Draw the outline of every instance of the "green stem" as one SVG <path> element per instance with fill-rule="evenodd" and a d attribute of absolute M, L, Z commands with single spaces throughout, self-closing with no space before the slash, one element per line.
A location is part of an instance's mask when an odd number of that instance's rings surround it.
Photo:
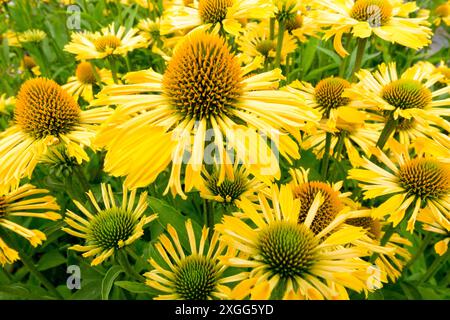
<path fill-rule="evenodd" d="M 348 56 L 344 58 L 343 57 L 339 70 L 339 77 L 343 78 L 344 76 L 345 71 L 347 67 L 348 59 L 349 61 Z M 352 36 L 352 35 L 349 31 L 345 36 L 345 41 L 346 47 L 348 47 L 350 43 Z"/>
<path fill-rule="evenodd" d="M 428 269 L 424 276 L 419 280 L 418 285 L 419 286 L 430 279 L 440 268 L 440 267 L 444 266 L 450 256 L 450 250 L 447 250 L 447 251 L 444 255 L 436 257 L 432 264 Z"/>
<path fill-rule="evenodd" d="M 369 38 L 358 38 L 357 43 L 357 53 L 355 62 L 352 74 L 352 81 L 354 81 L 356 77 L 356 73 L 360 70 L 362 62 L 363 57 L 365 52 L 366 46 L 368 39 Z"/>
<path fill-rule="evenodd" d="M 48 279 L 36 268 L 32 259 L 19 249 L 18 248 L 20 259 L 24 265 L 25 265 L 32 275 L 34 275 L 47 289 L 49 291 L 58 299 L 64 299 L 62 296 L 56 289 Z"/>
<path fill-rule="evenodd" d="M 389 223 L 388 228 L 385 232 L 381 240 L 380 241 L 380 246 L 385 246 L 395 232 L 397 228 L 397 225 L 395 228 L 391 223 L 390 225 Z M 375 261 L 379 256 L 379 254 L 377 253 L 375 253 L 371 256 L 370 261 L 372 263 L 376 262 Z"/>
<path fill-rule="evenodd" d="M 383 129 L 376 144 L 376 146 L 382 150 L 383 150 L 384 147 L 389 138 L 395 130 L 397 126 L 398 122 L 398 119 L 394 119 L 392 111 L 387 121 L 384 128 Z M 373 154 L 370 159 L 372 161 L 376 159 L 376 158 Z"/>
<path fill-rule="evenodd" d="M 275 64 L 275 68 L 279 68 L 280 67 L 281 55 L 282 48 L 284 35 L 285 28 L 285 24 L 283 20 L 279 20 L 278 23 L 279 27 L 278 28 L 277 42 L 276 53 Z"/>
<path fill-rule="evenodd" d="M 203 204 L 203 212 L 205 224 L 209 230 L 208 236 L 209 240 L 211 240 L 215 225 L 214 222 L 214 211 L 209 200 L 204 199 Z"/>
<path fill-rule="evenodd" d="M 117 69 L 116 59 L 114 57 L 110 56 L 108 59 L 109 65 L 112 73 L 113 79 L 115 84 L 118 84 Z"/>
<path fill-rule="evenodd" d="M 432 233 L 430 232 L 428 232 L 422 242 L 420 246 L 414 255 L 405 266 L 404 269 L 405 270 L 411 267 L 423 253 L 432 239 L 433 237 Z"/>
<path fill-rule="evenodd" d="M 89 183 L 83 171 L 81 166 L 75 166 L 73 170 L 75 175 L 79 183 L 79 185 L 81 188 L 81 193 L 84 194 L 89 191 L 90 187 Z"/>
<path fill-rule="evenodd" d="M 325 147 L 324 152 L 321 163 L 321 172 L 322 178 L 326 180 L 328 172 L 328 168 L 330 155 L 331 143 L 332 133 L 328 132 L 326 134 Z"/>
<path fill-rule="evenodd" d="M 270 30 L 269 33 L 270 31 L 269 37 L 270 35 L 270 40 L 273 40 L 274 38 L 275 22 L 275 18 L 270 18 L 269 25 Z"/>
<path fill-rule="evenodd" d="M 117 260 L 126 273 L 131 277 L 140 282 L 144 282 L 145 278 L 137 272 L 134 269 L 130 264 L 127 253 L 124 249 L 125 248 L 122 248 L 117 251 Z"/>
<path fill-rule="evenodd" d="M 339 134 L 338 140 L 334 151 L 333 154 L 334 158 L 339 161 L 339 159 L 342 153 L 344 145 L 346 134 L 346 132 L 345 131 L 341 131 Z"/>

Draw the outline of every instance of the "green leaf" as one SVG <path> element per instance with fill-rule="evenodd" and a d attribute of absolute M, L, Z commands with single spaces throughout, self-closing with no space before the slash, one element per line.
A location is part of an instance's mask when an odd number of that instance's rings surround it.
<path fill-rule="evenodd" d="M 101 290 L 102 300 L 107 300 L 109 299 L 109 295 L 115 281 L 120 274 L 124 271 L 121 266 L 112 266 L 107 272 L 105 276 L 102 281 L 102 285 Z"/>
<path fill-rule="evenodd" d="M 331 50 L 320 47 L 316 47 L 316 49 L 322 52 L 332 59 L 337 65 L 341 64 L 342 60 L 342 58 L 335 52 Z"/>
<path fill-rule="evenodd" d="M 95 300 L 100 298 L 101 296 L 99 289 L 101 286 L 101 281 L 92 281 L 85 283 L 83 280 L 81 289 L 77 291 L 72 295 L 71 299 L 74 300 Z"/>
<path fill-rule="evenodd" d="M 319 41 L 319 39 L 313 38 L 311 38 L 307 43 L 306 47 L 303 52 L 303 54 L 301 58 L 301 64 L 303 67 L 303 74 L 306 74 L 309 70 L 314 60 L 315 56 L 315 55 Z"/>
<path fill-rule="evenodd" d="M 114 283 L 116 284 L 115 285 L 132 293 L 139 294 L 148 294 L 152 296 L 156 296 L 162 293 L 142 283 L 129 281 L 118 281 Z"/>
<path fill-rule="evenodd" d="M 65 263 L 66 262 L 66 258 L 56 249 L 53 250 L 48 252 L 43 255 L 38 264 L 37 267 L 39 271 L 43 271 L 56 267 Z"/>

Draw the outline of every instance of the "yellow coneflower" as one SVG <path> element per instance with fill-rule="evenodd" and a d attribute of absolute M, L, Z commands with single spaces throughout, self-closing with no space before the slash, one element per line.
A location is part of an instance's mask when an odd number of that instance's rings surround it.
<path fill-rule="evenodd" d="M 267 187 L 266 184 L 252 176 L 242 164 L 240 167 L 236 161 L 233 166 L 229 165 L 225 166 L 226 170 L 224 171 L 225 177 L 221 178 L 219 175 L 219 169 L 215 167 L 210 174 L 206 169 L 203 170 L 202 175 L 203 182 L 200 188 L 200 196 L 206 199 L 221 202 L 227 204 L 235 204 L 236 202 L 244 197 L 252 201 L 256 201 L 257 199 L 256 193 Z"/>
<path fill-rule="evenodd" d="M 135 190 L 129 192 L 124 185 L 121 203 L 117 203 L 114 194 L 110 185 L 101 184 L 102 199 L 104 208 L 101 208 L 97 202 L 94 195 L 91 190 L 87 194 L 96 212 L 92 213 L 87 209 L 79 201 L 73 200 L 78 209 L 83 213 L 84 217 L 69 210 L 67 211 L 65 221 L 69 227 L 62 228 L 62 230 L 73 236 L 81 238 L 85 240 L 85 244 L 71 246 L 70 249 L 81 252 L 84 252 L 82 257 L 95 257 L 91 263 L 92 266 L 100 264 L 122 248 L 134 242 L 144 234 L 143 226 L 149 223 L 157 218 L 157 214 L 147 216 L 143 213 L 147 210 L 147 192 L 142 192 L 136 205 L 135 202 L 137 191 Z"/>
<path fill-rule="evenodd" d="M 269 28 L 268 23 L 249 23 L 246 27 L 246 29 L 240 37 L 238 37 L 236 41 L 244 55 L 246 62 L 252 61 L 255 57 L 260 56 L 263 58 L 266 63 L 274 61 L 276 54 L 276 46 L 277 44 L 275 39 L 270 39 Z M 292 35 L 291 36 L 287 30 L 284 33 L 281 51 L 281 62 L 284 63 L 288 54 L 294 52 L 297 47 L 296 43 Z"/>
<path fill-rule="evenodd" d="M 129 73 L 125 78 L 129 84 L 108 86 L 102 91 L 91 105 L 119 105 L 113 117 L 100 133 L 96 142 L 108 150 L 105 160 L 105 170 L 116 176 L 127 176 L 125 183 L 132 187 L 147 186 L 172 160 L 172 170 L 167 189 L 184 196 L 181 184 L 182 169 L 186 163 L 185 191 L 189 191 L 192 187 L 201 185 L 201 174 L 204 163 L 207 130 L 211 143 L 216 147 L 220 172 L 224 169 L 226 148 L 236 151 L 236 161 L 241 161 L 249 168 L 249 172 L 258 178 L 262 176 L 276 178 L 280 176 L 278 162 L 273 150 L 259 134 L 264 133 L 276 147 L 280 154 L 288 159 L 299 157 L 297 144 L 286 132 L 299 139 L 299 130 L 307 121 L 317 121 L 318 113 L 307 107 L 291 93 L 274 90 L 282 77 L 279 69 L 260 74 L 249 76 L 250 71 L 260 68 L 261 58 L 242 68 L 223 39 L 217 35 L 200 32 L 192 33 L 178 46 L 163 76 L 151 70 Z M 184 158 L 185 151 L 191 152 L 188 160 Z"/>
<path fill-rule="evenodd" d="M 89 62 L 80 62 L 77 66 L 75 73 L 75 76 L 69 77 L 66 84 L 62 86 L 64 89 L 76 99 L 80 96 L 89 103 L 94 99 L 93 89 L 94 85 L 98 85 L 96 76 L 95 72 L 97 73 L 98 79 L 102 84 L 113 84 L 114 82 L 111 71 L 104 69 L 98 69 L 97 67 L 94 73 L 93 65 Z"/>
<path fill-rule="evenodd" d="M 78 32 L 72 33 L 71 42 L 64 47 L 64 50 L 71 53 L 76 54 L 76 58 L 79 60 L 102 59 L 111 56 L 125 56 L 129 52 L 138 48 L 142 48 L 146 46 L 146 39 L 140 35 L 137 34 L 139 30 L 137 29 L 131 29 L 127 31 L 124 26 L 120 26 L 117 31 L 113 22 L 112 24 L 104 28 L 99 32 L 92 33 L 88 32 Z"/>
<path fill-rule="evenodd" d="M 382 111 L 392 111 L 394 119 L 402 118 L 411 119 L 421 119 L 444 129 L 450 132 L 450 124 L 443 117 L 450 115 L 450 98 L 438 98 L 450 94 L 450 86 L 446 86 L 442 88 L 433 91 L 432 86 L 444 76 L 438 73 L 430 75 L 422 64 L 417 64 L 409 68 L 399 77 L 397 73 L 395 63 L 391 63 L 387 65 L 383 63 L 379 66 L 377 71 L 371 73 L 367 70 L 361 70 L 356 76 L 361 80 L 358 84 L 347 90 L 345 94 L 356 102 L 359 106 L 369 108 L 378 108 Z"/>
<path fill-rule="evenodd" d="M 104 122 L 111 112 L 110 108 L 99 108 L 83 112 L 73 98 L 53 80 L 42 78 L 35 78 L 27 81 L 22 85 L 16 97 L 16 107 L 14 111 L 14 125 L 2 132 L 0 142 L 0 157 L 2 161 L 0 165 L 0 185 L 17 184 L 20 179 L 31 176 L 36 165 L 49 146 L 61 143 L 67 148 L 69 154 L 77 159 L 80 164 L 84 158 L 87 161 L 88 157 L 83 147 L 91 145 L 91 140 L 95 134 L 96 126 Z"/>
<path fill-rule="evenodd" d="M 36 43 L 40 42 L 45 39 L 47 35 L 44 31 L 37 29 L 31 29 L 17 34 L 17 36 L 18 40 L 20 44 L 32 42 Z"/>
<path fill-rule="evenodd" d="M 433 23 L 437 26 L 439 26 L 444 21 L 445 25 L 450 26 L 450 1 L 447 1 L 447 2 L 440 5 L 434 10 L 436 17 L 433 21 Z"/>
<path fill-rule="evenodd" d="M 432 32 L 428 25 L 427 17 L 409 17 L 409 15 L 418 9 L 414 1 L 405 3 L 401 0 L 355 0 L 331 2 L 327 0 L 316 0 L 313 2 L 320 7 L 314 12 L 314 17 L 318 23 L 328 28 L 325 32 L 325 39 L 329 39 L 334 36 L 334 47 L 338 54 L 344 57 L 349 54 L 342 45 L 341 41 L 343 34 L 351 32 L 354 37 L 366 39 L 374 34 L 386 41 L 398 43 L 404 46 L 418 50 L 430 44 Z"/>
<path fill-rule="evenodd" d="M 402 147 L 391 142 L 390 147 L 392 154 L 392 160 L 379 150 L 374 154 L 387 168 L 383 168 L 366 159 L 362 165 L 362 169 L 350 169 L 349 178 L 362 182 L 360 185 L 364 191 L 365 199 L 371 199 L 383 196 L 389 196 L 378 208 L 374 209 L 373 216 L 379 218 L 389 215 L 388 221 L 392 222 L 394 226 L 398 225 L 403 219 L 408 210 L 408 221 L 407 230 L 412 232 L 419 212 L 421 208 L 429 208 L 435 216 L 443 219 L 447 218 L 450 207 L 450 165 L 439 158 L 425 154 L 420 154 L 411 159 L 406 146 Z"/>
<path fill-rule="evenodd" d="M 285 22 L 285 27 L 288 32 L 298 39 L 302 43 L 307 41 L 311 37 L 318 37 L 317 33 L 321 32 L 321 26 L 309 15 L 309 11 L 303 6 L 301 6 L 294 15 L 290 15 Z"/>
<path fill-rule="evenodd" d="M 438 255 L 443 256 L 447 252 L 450 239 L 450 216 L 443 219 L 439 216 L 436 216 L 430 209 L 426 208 L 420 211 L 417 220 L 423 223 L 423 229 L 429 232 L 431 232 L 439 235 L 441 238 L 434 246 L 435 251 Z"/>
<path fill-rule="evenodd" d="M 189 250 L 184 250 L 180 242 L 178 232 L 170 225 L 166 226 L 170 237 L 163 234 L 159 237 L 159 241 L 155 246 L 165 265 L 158 264 L 152 257 L 149 261 L 154 269 L 144 275 L 147 279 L 146 284 L 162 292 L 156 299 L 167 300 L 200 300 L 227 299 L 230 291 L 225 284 L 242 280 L 246 278 L 248 274 L 243 272 L 228 277 L 223 274 L 227 270 L 227 266 L 222 263 L 219 258 L 223 256 L 229 257 L 233 257 L 237 254 L 235 250 L 227 248 L 225 244 L 219 240 L 219 234 L 215 231 L 208 242 L 208 236 L 209 230 L 204 226 L 202 230 L 200 240 L 198 241 L 193 228 L 191 220 L 187 220 L 185 225 L 189 242 Z"/>
<path fill-rule="evenodd" d="M 441 74 L 443 77 L 439 79 L 439 83 L 450 85 L 450 69 L 447 65 L 442 59 L 439 63 L 439 64 L 435 65 L 427 61 L 420 61 L 416 64 L 419 65 L 424 69 L 427 74 L 432 76 L 435 74 Z"/>
<path fill-rule="evenodd" d="M 164 14 L 161 26 L 161 30 L 162 34 L 167 34 L 176 31 L 185 30 L 189 30 L 199 26 L 205 29 L 215 26 L 219 26 L 232 35 L 237 36 L 242 29 L 241 20 L 252 19 L 268 19 L 273 12 L 273 7 L 270 2 L 261 0 L 199 0 L 190 5 L 174 5 L 168 8 Z"/>
<path fill-rule="evenodd" d="M 28 55 L 24 55 L 23 60 L 22 58 L 19 70 L 23 72 L 27 71 L 31 73 L 31 74 L 35 76 L 39 76 L 41 75 L 40 68 L 36 63 L 33 57 L 32 57 Z"/>
<path fill-rule="evenodd" d="M 366 290 L 365 280 L 360 277 L 362 270 L 366 270 L 369 264 L 359 258 L 368 254 L 365 248 L 345 245 L 364 236 L 365 232 L 361 227 L 348 226 L 335 230 L 344 221 L 347 216 L 342 214 L 331 222 L 323 230 L 316 234 L 310 229 L 317 210 L 309 210 L 308 214 L 303 223 L 299 223 L 299 213 L 301 209 L 300 199 L 296 199 L 290 186 L 281 186 L 280 190 L 274 185 L 272 191 L 272 207 L 265 196 L 260 194 L 259 207 L 245 199 L 241 201 L 240 206 L 248 220 L 243 220 L 230 216 L 224 216 L 221 224 L 216 225 L 216 229 L 222 233 L 223 241 L 241 251 L 246 256 L 238 257 L 223 257 L 224 264 L 236 267 L 251 268 L 249 278 L 256 278 L 256 283 L 250 294 L 256 299 L 268 299 L 274 291 L 281 291 L 282 297 L 295 291 L 309 299 L 330 299 L 339 297 L 343 294 L 335 289 L 334 283 L 346 291 L 344 287 L 359 291 Z"/>
<path fill-rule="evenodd" d="M 60 208 L 56 202 L 56 199 L 52 196 L 48 195 L 48 190 L 42 189 L 38 189 L 34 186 L 30 184 L 26 184 L 17 188 L 0 188 L 0 227 L 12 231 L 28 240 L 32 246 L 36 247 L 41 244 L 46 238 L 45 234 L 38 230 L 30 230 L 11 220 L 11 218 L 18 217 L 34 217 L 56 221 L 62 217 L 57 212 Z M 18 252 L 8 246 L 4 240 L 0 236 L 0 265 L 10 264 L 19 259 Z"/>
<path fill-rule="evenodd" d="M 357 212 L 353 212 L 352 217 L 347 219 L 344 223 L 351 225 L 361 227 L 367 230 L 367 235 L 365 239 L 357 240 L 353 243 L 355 244 L 369 247 L 372 251 L 378 255 L 374 262 L 376 267 L 378 267 L 380 274 L 379 280 L 382 282 L 387 282 L 387 279 L 383 279 L 384 274 L 388 276 L 391 282 L 395 282 L 401 275 L 404 267 L 411 257 L 410 252 L 405 248 L 412 246 L 410 241 L 402 237 L 398 233 L 394 233 L 387 242 L 387 243 L 380 247 L 380 242 L 385 233 L 382 229 L 385 223 L 381 220 L 371 216 L 371 210 L 358 210 Z"/>

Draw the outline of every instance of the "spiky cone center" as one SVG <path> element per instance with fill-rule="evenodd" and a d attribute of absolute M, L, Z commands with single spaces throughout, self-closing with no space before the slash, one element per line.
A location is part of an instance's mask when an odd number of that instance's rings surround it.
<path fill-rule="evenodd" d="M 445 164 L 433 159 L 422 158 L 418 158 L 409 161 L 399 168 L 398 177 L 399 181 L 403 188 L 407 191 L 409 195 L 419 197 L 422 199 L 439 199 L 449 194 L 450 192 L 450 168 L 448 164 Z"/>
<path fill-rule="evenodd" d="M 218 173 L 214 172 L 206 182 L 206 187 L 213 195 L 221 197 L 225 202 L 232 203 L 240 198 L 248 189 L 248 182 L 246 178 L 238 173 L 235 173 L 233 180 L 225 178 L 220 185 L 218 185 L 219 177 Z"/>
<path fill-rule="evenodd" d="M 315 248 L 319 244 L 313 232 L 309 228 L 302 224 L 297 224 L 285 221 L 278 221 L 270 224 L 259 232 L 257 244 L 257 249 L 262 260 L 268 270 L 272 273 L 286 279 L 296 277 L 308 272 L 316 260 Z"/>
<path fill-rule="evenodd" d="M 199 0 L 199 12 L 201 19 L 203 23 L 209 23 L 214 24 L 219 23 L 226 18 L 228 8 L 233 5 L 233 0 Z"/>
<path fill-rule="evenodd" d="M 393 8 L 388 0 L 356 0 L 350 12 L 350 15 L 353 19 L 364 22 L 368 22 L 372 27 L 379 27 L 384 25 L 389 22 L 392 16 Z"/>
<path fill-rule="evenodd" d="M 36 63 L 34 59 L 30 56 L 29 55 L 25 55 L 23 58 L 23 64 L 26 69 L 30 70 L 35 67 L 36 67 Z"/>
<path fill-rule="evenodd" d="M 299 223 L 303 223 L 306 219 L 308 213 L 318 192 L 321 192 L 322 197 L 324 198 L 322 204 L 318 209 L 310 228 L 316 235 L 320 232 L 332 222 L 337 215 L 342 209 L 343 205 L 339 198 L 338 193 L 331 188 L 328 184 L 321 182 L 307 182 L 301 184 L 294 189 L 294 194 L 296 198 L 300 199 L 301 207 L 298 220 Z"/>
<path fill-rule="evenodd" d="M 97 213 L 91 223 L 89 231 L 90 231 L 88 242 L 91 245 L 96 245 L 106 250 L 114 248 L 116 249 L 120 248 L 119 243 L 124 242 L 132 236 L 138 223 L 137 219 L 128 211 L 121 208 L 113 207 L 114 208 L 107 209 Z"/>
<path fill-rule="evenodd" d="M 200 119 L 218 116 L 229 113 L 229 109 L 235 105 L 242 94 L 241 71 L 237 58 L 232 54 L 224 39 L 216 35 L 201 32 L 187 38 L 177 49 L 169 63 L 163 78 L 163 89 L 171 104 L 180 114 L 186 118 Z"/>
<path fill-rule="evenodd" d="M 80 108 L 73 98 L 60 86 L 52 80 L 41 78 L 36 78 L 27 81 L 22 85 L 16 99 L 16 108 L 14 114 L 15 121 L 24 131 L 36 139 L 40 139 L 50 135 L 56 136 L 70 132 L 80 121 Z"/>
<path fill-rule="evenodd" d="M 296 14 L 296 15 L 289 18 L 286 22 L 285 26 L 287 31 L 292 32 L 293 30 L 301 28 L 303 25 L 304 20 L 302 15 L 300 14 Z"/>
<path fill-rule="evenodd" d="M 274 52 L 276 51 L 276 47 L 275 42 L 274 40 L 266 39 L 265 39 L 256 44 L 256 49 L 259 53 L 265 57 L 268 57 L 270 53 L 270 52 Z"/>
<path fill-rule="evenodd" d="M 368 234 L 372 239 L 379 240 L 381 239 L 381 224 L 379 220 L 371 217 L 360 217 L 356 218 L 350 218 L 346 220 L 347 224 L 359 227 L 361 227 L 368 231 Z"/>
<path fill-rule="evenodd" d="M 416 108 L 423 109 L 431 103 L 432 99 L 432 95 L 429 89 L 423 86 L 419 81 L 408 79 L 399 79 L 401 80 L 396 80 L 388 84 L 383 87 L 381 95 L 383 99 L 393 106 L 402 110 L 407 109 Z"/>
<path fill-rule="evenodd" d="M 94 45 L 97 51 L 100 52 L 106 52 L 110 50 L 113 50 L 117 48 L 121 45 L 121 40 L 117 37 L 114 35 L 104 35 L 94 40 Z"/>
<path fill-rule="evenodd" d="M 96 78 L 95 76 L 93 67 L 91 63 L 87 62 L 82 62 L 80 63 L 79 63 L 76 69 L 76 76 L 79 81 L 84 84 L 95 84 L 96 82 Z"/>
<path fill-rule="evenodd" d="M 331 77 L 319 81 L 315 88 L 315 94 L 314 92 L 316 102 L 318 105 L 320 110 L 326 112 L 339 107 L 347 105 L 350 101 L 350 99 L 342 96 L 345 89 L 350 87 L 350 83 L 342 78 L 336 77 Z"/>
<path fill-rule="evenodd" d="M 196 255 L 192 255 L 187 257 L 181 261 L 175 273 L 175 281 L 174 279 L 176 293 L 186 300 L 205 300 L 209 299 L 216 288 L 218 279 L 218 269 L 216 264 L 210 259 L 204 256 Z"/>

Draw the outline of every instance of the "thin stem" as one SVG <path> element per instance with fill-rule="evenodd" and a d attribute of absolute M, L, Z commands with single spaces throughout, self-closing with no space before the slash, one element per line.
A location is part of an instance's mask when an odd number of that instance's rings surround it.
<path fill-rule="evenodd" d="M 425 282 L 427 282 L 431 277 L 435 275 L 435 273 L 446 263 L 442 263 L 447 261 L 450 255 L 450 250 L 447 250 L 447 252 L 441 256 L 436 257 L 432 264 L 428 269 L 424 276 L 419 280 L 418 285 L 419 286 Z"/>
<path fill-rule="evenodd" d="M 392 236 L 395 232 L 397 228 L 397 225 L 395 228 L 391 223 L 390 225 L 389 223 L 388 228 L 385 232 L 381 240 L 380 241 L 380 246 L 385 246 L 388 242 Z M 377 253 L 375 253 L 371 256 L 370 261 L 372 263 L 376 262 L 375 261 L 379 256 L 379 254 Z"/>
<path fill-rule="evenodd" d="M 327 178 L 329 161 L 330 155 L 331 143 L 332 133 L 328 132 L 326 134 L 325 147 L 324 152 L 321 163 L 321 174 L 324 180 L 325 179 Z"/>
<path fill-rule="evenodd" d="M 277 42 L 276 55 L 275 64 L 275 68 L 279 68 L 280 67 L 281 55 L 282 48 L 284 35 L 285 28 L 285 24 L 283 20 L 279 20 L 278 23 L 279 27 L 278 28 Z"/>
<path fill-rule="evenodd" d="M 269 33 L 270 31 L 269 37 L 270 35 L 270 40 L 273 40 L 274 38 L 275 22 L 275 18 L 270 18 L 269 25 L 270 23 L 269 27 L 270 29 Z"/>
<path fill-rule="evenodd" d="M 352 74 L 352 81 L 354 81 L 356 77 L 356 73 L 360 70 L 362 62 L 363 57 L 365 52 L 366 46 L 368 39 L 369 38 L 358 38 L 357 43 L 357 53 L 355 62 Z"/>
<path fill-rule="evenodd" d="M 58 299 L 63 299 L 62 295 L 58 292 L 51 282 L 36 268 L 32 259 L 19 249 L 18 248 L 20 259 L 30 272 L 32 274 Z"/>
<path fill-rule="evenodd" d="M 130 264 L 128 257 L 127 252 L 122 248 L 117 251 L 117 260 L 126 273 L 131 277 L 141 282 L 145 281 L 145 278 L 137 272 L 134 269 Z"/>
<path fill-rule="evenodd" d="M 376 146 L 382 150 L 384 147 L 389 138 L 395 130 L 397 126 L 398 122 L 398 119 L 394 119 L 392 111 L 387 121 L 384 128 L 383 129 L 376 144 Z M 376 160 L 376 158 L 373 154 L 370 159 L 371 161 Z"/>
<path fill-rule="evenodd" d="M 339 70 L 339 77 L 343 78 L 347 65 L 349 59 L 347 55 L 344 59 L 343 57 Z M 352 36 L 352 35 L 349 31 L 345 36 L 345 42 L 347 47 L 349 46 Z"/>
<path fill-rule="evenodd" d="M 116 59 L 115 58 L 110 56 L 108 59 L 109 65 L 112 73 L 113 79 L 115 84 L 118 84 L 117 69 Z"/>
<path fill-rule="evenodd" d="M 209 230 L 208 236 L 209 240 L 211 240 L 215 225 L 214 222 L 214 211 L 209 200 L 204 199 L 203 202 L 203 213 L 205 224 Z"/>
<path fill-rule="evenodd" d="M 75 175 L 79 182 L 81 187 L 82 191 L 83 194 L 89 190 L 90 188 L 89 182 L 88 181 L 83 171 L 81 166 L 76 166 L 75 168 L 74 166 L 74 171 Z"/>
<path fill-rule="evenodd" d="M 405 270 L 412 266 L 423 253 L 432 239 L 433 237 L 432 233 L 430 232 L 428 232 L 422 242 L 420 246 L 414 255 L 405 266 L 404 269 Z"/>

